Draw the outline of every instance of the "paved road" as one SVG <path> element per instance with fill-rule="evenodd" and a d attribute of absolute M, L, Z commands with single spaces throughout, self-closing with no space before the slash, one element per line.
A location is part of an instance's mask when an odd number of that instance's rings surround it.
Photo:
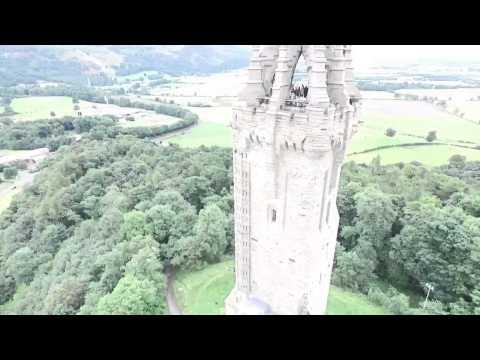
<path fill-rule="evenodd" d="M 166 295 L 167 303 L 170 315 L 183 315 L 176 301 L 176 298 L 174 290 L 174 285 L 175 275 L 174 271 L 170 269 L 166 271 L 166 279 L 167 291 Z"/>

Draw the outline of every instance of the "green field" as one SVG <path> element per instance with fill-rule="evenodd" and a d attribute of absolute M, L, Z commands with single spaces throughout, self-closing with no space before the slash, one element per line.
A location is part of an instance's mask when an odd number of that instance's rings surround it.
<path fill-rule="evenodd" d="M 385 128 L 384 130 L 372 128 L 365 124 L 361 124 L 358 131 L 354 136 L 351 144 L 348 149 L 348 153 L 355 153 L 378 147 L 385 146 L 393 146 L 403 144 L 409 144 L 423 142 L 427 142 L 423 140 L 415 137 L 397 134 L 393 137 L 389 137 L 385 135 Z"/>
<path fill-rule="evenodd" d="M 327 309 L 327 315 L 390 315 L 384 308 L 370 302 L 365 295 L 354 293 L 350 291 L 344 290 L 334 286 L 330 287 Z"/>
<path fill-rule="evenodd" d="M 402 162 L 406 163 L 414 161 L 418 161 L 428 166 L 438 166 L 447 163 L 449 158 L 457 153 L 466 157 L 468 161 L 480 160 L 480 150 L 468 149 L 445 145 L 433 145 L 431 146 L 399 147 L 377 150 L 372 152 L 347 156 L 347 160 L 352 160 L 358 163 L 370 163 L 375 156 L 380 156 L 382 165 L 391 164 Z"/>
<path fill-rule="evenodd" d="M 480 124 L 480 101 L 460 101 L 454 103 L 454 107 L 459 107 L 457 108 L 461 110 L 460 111 L 465 113 L 465 118 L 475 121 Z"/>
<path fill-rule="evenodd" d="M 480 143 L 480 127 L 473 123 L 448 114 L 438 110 L 430 104 L 422 102 L 410 101 L 378 100 L 380 101 L 366 101 L 362 112 L 361 119 L 365 122 L 359 126 L 366 126 L 371 129 L 379 132 L 384 133 L 387 128 L 392 128 L 396 130 L 398 134 L 412 134 L 418 136 L 425 137 L 429 131 L 436 130 L 439 142 L 457 142 L 460 140 Z"/>
<path fill-rule="evenodd" d="M 188 273 L 178 273 L 175 284 L 175 293 L 179 304 L 185 314 L 207 314 L 214 315 L 223 314 L 224 308 L 224 301 L 234 286 L 233 269 L 233 260 L 229 260 L 217 264 L 211 265 L 199 271 Z"/>
<path fill-rule="evenodd" d="M 232 129 L 226 125 L 212 122 L 200 121 L 198 125 L 185 135 L 181 135 L 173 138 L 168 141 L 186 147 L 197 147 L 202 145 L 209 146 L 215 146 L 230 147 L 232 146 L 233 136 Z"/>
<path fill-rule="evenodd" d="M 57 96 L 47 96 L 43 97 L 29 97 L 13 99 L 11 105 L 13 110 L 19 114 L 12 117 L 14 120 L 21 121 L 32 121 L 34 120 L 51 118 L 50 111 L 55 112 L 57 118 L 65 116 L 73 116 L 74 113 L 72 99 L 71 97 Z"/>
<path fill-rule="evenodd" d="M 352 154 L 384 146 L 420 143 L 427 143 L 425 139 L 428 132 L 433 130 L 437 131 L 438 142 L 453 144 L 461 144 L 460 140 L 480 144 L 480 126 L 438 110 L 430 104 L 412 101 L 384 100 L 366 100 L 360 117 L 363 122 L 348 149 L 348 159 L 360 162 L 370 162 L 373 157 L 380 155 L 384 164 L 403 162 L 419 161 L 428 166 L 434 166 L 446 163 L 453 154 L 460 154 L 466 156 L 468 160 L 480 160 L 480 150 L 469 149 L 445 145 L 388 148 L 361 154 Z M 225 119 L 223 125 L 219 119 L 212 121 L 203 121 L 206 114 L 202 114 L 200 124 L 187 134 L 175 137 L 170 141 L 182 146 L 191 147 L 206 145 L 232 146 L 232 130 L 227 125 L 230 119 Z M 394 128 L 397 132 L 394 137 L 388 137 L 384 134 L 387 128 Z M 212 108 L 200 109 L 205 112 L 213 112 Z"/>
<path fill-rule="evenodd" d="M 152 113 L 149 117 L 143 116 L 141 117 L 137 115 L 133 115 L 135 121 L 128 121 L 122 118 L 119 123 L 120 126 L 129 128 L 130 127 L 155 127 L 163 125 L 169 125 L 174 123 L 178 121 L 178 118 L 170 116 L 159 114 Z"/>
<path fill-rule="evenodd" d="M 175 291 L 178 303 L 182 307 L 184 314 L 213 315 L 220 315 L 224 313 L 224 302 L 234 285 L 233 269 L 234 265 L 233 260 L 229 260 L 209 266 L 202 270 L 188 273 L 178 273 L 175 285 Z M 354 293 L 332 286 L 330 289 L 327 311 L 327 315 L 377 315 L 388 314 L 384 309 L 369 302 L 366 296 Z"/>
<path fill-rule="evenodd" d="M 423 139 L 428 132 L 433 130 L 437 131 L 438 142 L 443 142 L 453 144 L 461 144 L 461 141 L 469 141 L 480 145 L 480 126 L 438 110 L 431 105 L 423 102 L 405 101 L 382 100 L 378 101 L 365 101 L 365 107 L 361 118 L 364 123 L 360 125 L 359 131 L 354 137 L 349 148 L 349 160 L 368 163 L 379 154 L 383 164 L 418 161 L 426 165 L 433 166 L 445 164 L 452 155 L 459 154 L 466 156 L 468 160 L 480 160 L 480 150 L 444 145 L 387 148 L 361 154 L 351 154 L 382 146 L 418 143 L 428 143 Z M 398 133 L 391 138 L 384 135 L 387 128 L 394 128 Z"/>
<path fill-rule="evenodd" d="M 119 76 L 116 78 L 118 83 L 124 83 L 128 81 L 137 81 L 145 79 L 145 73 L 147 76 L 156 74 L 159 72 L 155 71 L 144 71 L 138 73 L 132 74 L 125 76 Z"/>

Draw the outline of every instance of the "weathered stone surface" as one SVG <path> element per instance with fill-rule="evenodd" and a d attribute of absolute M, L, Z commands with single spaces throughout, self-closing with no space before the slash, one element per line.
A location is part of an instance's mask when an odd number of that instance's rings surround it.
<path fill-rule="evenodd" d="M 351 64 L 351 46 L 347 45 L 267 45 L 255 47 L 248 73 L 248 80 L 233 115 L 234 143 L 235 257 L 235 288 L 226 300 L 226 314 L 325 314 L 338 226 L 338 214 L 336 202 L 340 170 L 349 140 L 357 129 L 359 117 L 359 93 L 353 84 L 353 70 Z M 299 56 L 304 56 L 308 73 L 308 94 L 301 107 L 293 106 L 290 97 L 291 82 Z"/>

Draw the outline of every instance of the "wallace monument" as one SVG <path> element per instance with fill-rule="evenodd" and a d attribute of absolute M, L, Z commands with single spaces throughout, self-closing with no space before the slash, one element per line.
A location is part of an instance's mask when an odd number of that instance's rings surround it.
<path fill-rule="evenodd" d="M 226 314 L 325 314 L 339 221 L 336 200 L 341 168 L 351 136 L 356 132 L 359 121 L 360 95 L 353 83 L 351 45 L 254 45 L 246 85 L 234 110 L 232 125 L 234 132 L 235 269 L 235 287 L 225 301 Z"/>

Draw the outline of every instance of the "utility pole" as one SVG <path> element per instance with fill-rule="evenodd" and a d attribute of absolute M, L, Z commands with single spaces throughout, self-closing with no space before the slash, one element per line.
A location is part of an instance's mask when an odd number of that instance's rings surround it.
<path fill-rule="evenodd" d="M 423 307 L 425 309 L 428 299 L 430 291 L 433 291 L 434 289 L 433 285 L 432 285 L 428 283 L 425 284 L 425 285 L 428 290 L 427 289 L 427 293 L 425 301 Z"/>

